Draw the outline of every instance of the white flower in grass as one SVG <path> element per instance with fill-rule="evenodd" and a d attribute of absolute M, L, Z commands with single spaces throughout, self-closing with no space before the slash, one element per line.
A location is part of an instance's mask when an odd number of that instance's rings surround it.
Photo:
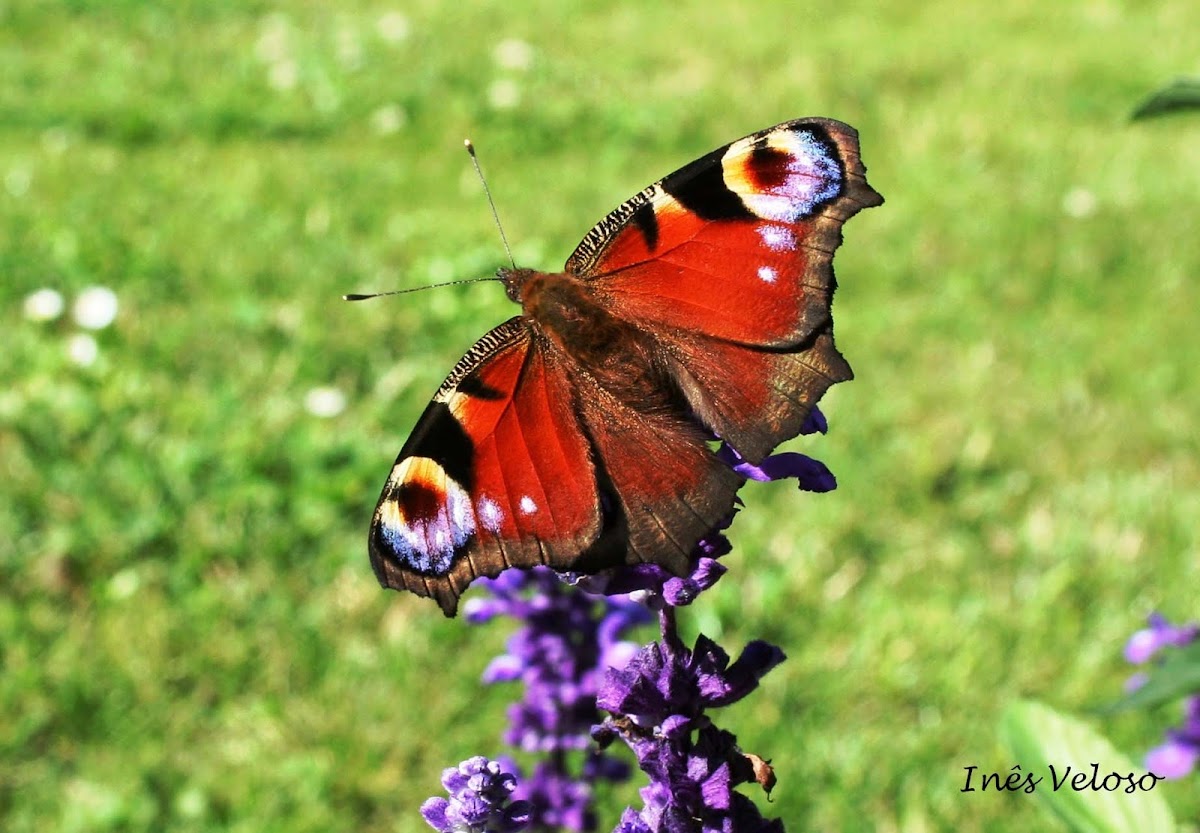
<path fill-rule="evenodd" d="M 285 15 L 277 13 L 264 18 L 260 35 L 255 45 L 255 52 L 258 58 L 265 63 L 276 63 L 289 58 L 291 53 L 290 32 L 290 25 L 288 19 Z"/>
<path fill-rule="evenodd" d="M 328 386 L 323 386 L 310 389 L 305 396 L 304 407 L 312 415 L 321 418 L 331 418 L 337 416 L 346 408 L 346 395 L 339 389 Z"/>
<path fill-rule="evenodd" d="M 296 87 L 299 77 L 299 71 L 297 63 L 291 59 L 285 59 L 271 64 L 268 73 L 268 83 L 274 89 L 282 91 L 289 91 Z"/>
<path fill-rule="evenodd" d="M 364 62 L 364 50 L 356 30 L 348 25 L 338 28 L 335 37 L 335 43 L 338 60 L 344 69 L 351 71 L 360 69 Z"/>
<path fill-rule="evenodd" d="M 379 36 L 388 43 L 395 44 L 402 42 L 409 36 L 410 28 L 408 18 L 400 12 L 392 11 L 382 14 L 377 22 L 376 27 Z"/>
<path fill-rule="evenodd" d="M 521 96 L 519 87 L 515 82 L 509 79 L 501 79 L 492 83 L 488 89 L 488 101 L 494 109 L 512 109 L 519 104 Z"/>
<path fill-rule="evenodd" d="M 1063 197 L 1063 210 L 1068 216 L 1079 219 L 1087 217 L 1095 213 L 1098 204 L 1098 200 L 1093 192 L 1085 188 L 1075 187 L 1068 191 Z"/>
<path fill-rule="evenodd" d="M 24 315 L 28 319 L 34 321 L 48 321 L 57 319 L 62 313 L 65 305 L 63 297 L 58 291 L 48 288 L 42 288 L 28 295 L 25 299 L 23 306 Z"/>
<path fill-rule="evenodd" d="M 141 577 L 134 568 L 127 568 L 116 573 L 109 579 L 107 588 L 110 598 L 119 601 L 127 600 L 136 594 L 141 585 Z"/>
<path fill-rule="evenodd" d="M 395 104 L 389 104 L 377 108 L 370 117 L 371 126 L 374 132 L 379 135 L 393 135 L 403 128 L 407 121 L 407 116 L 403 108 Z"/>
<path fill-rule="evenodd" d="M 306 213 L 304 223 L 306 233 L 312 236 L 322 236 L 328 231 L 331 221 L 331 213 L 329 207 L 324 202 L 311 207 Z"/>
<path fill-rule="evenodd" d="M 88 367 L 95 363 L 98 357 L 99 349 L 96 340 L 89 333 L 76 333 L 69 337 L 66 344 L 66 352 L 70 361 L 82 367 Z"/>
<path fill-rule="evenodd" d="M 73 317 L 78 325 L 87 329 L 98 330 L 106 328 L 114 321 L 118 311 L 118 302 L 117 297 L 111 289 L 103 286 L 92 286 L 83 290 L 76 299 L 73 308 Z"/>
<path fill-rule="evenodd" d="M 18 165 L 13 167 L 5 174 L 4 181 L 5 187 L 11 196 L 16 197 L 21 197 L 28 191 L 32 181 L 32 171 L 28 166 Z"/>
<path fill-rule="evenodd" d="M 518 71 L 527 71 L 533 63 L 533 49 L 530 44 L 520 39 L 510 38 L 500 42 L 493 50 L 493 59 L 503 69 Z"/>
<path fill-rule="evenodd" d="M 59 126 L 55 126 L 45 130 L 42 135 L 42 147 L 49 154 L 55 156 L 59 156 L 66 152 L 71 143 L 71 136 L 69 132 L 66 128 Z"/>

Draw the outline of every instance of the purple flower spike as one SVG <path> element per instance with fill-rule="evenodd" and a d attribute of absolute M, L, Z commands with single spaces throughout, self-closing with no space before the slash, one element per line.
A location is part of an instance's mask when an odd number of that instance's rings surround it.
<path fill-rule="evenodd" d="M 631 716 L 642 725 L 661 723 L 673 715 L 698 715 L 706 708 L 728 705 L 739 700 L 755 688 L 762 677 L 786 658 L 778 647 L 762 641 L 750 642 L 736 662 L 730 665 L 728 654 L 707 636 L 700 635 L 692 652 L 667 640 L 648 645 L 623 669 L 610 669 L 597 699 L 599 707 L 611 712 Z"/>
<path fill-rule="evenodd" d="M 518 796 L 528 801 L 534 826 L 545 829 L 594 830 L 597 824 L 592 808 L 592 785 L 601 780 L 621 781 L 629 778 L 629 768 L 624 762 L 588 748 L 590 728 L 600 718 L 595 696 L 605 669 L 624 666 L 636 654 L 637 646 L 623 639 L 628 630 L 651 619 L 648 610 L 626 598 L 590 596 L 564 584 L 552 570 L 542 568 L 529 571 L 509 571 L 486 583 L 493 598 L 470 600 L 465 611 L 473 624 L 503 615 L 519 620 L 523 624 L 509 639 L 505 653 L 493 660 L 484 673 L 485 683 L 522 681 L 525 696 L 509 708 L 509 725 L 504 736 L 505 742 L 542 756 L 531 777 L 523 780 Z"/>
<path fill-rule="evenodd" d="M 1163 648 L 1169 646 L 1183 647 L 1195 640 L 1200 629 L 1196 623 L 1180 626 L 1171 625 L 1161 614 L 1153 613 L 1148 617 L 1149 627 L 1136 632 L 1126 644 L 1125 657 L 1130 663 L 1141 664 L 1150 660 Z"/>
<path fill-rule="evenodd" d="M 742 753 L 733 735 L 714 726 L 705 713 L 706 709 L 736 702 L 757 687 L 760 678 L 785 659 L 782 650 L 762 641 L 751 642 L 735 662 L 713 640 L 700 635 L 691 651 L 683 646 L 676 635 L 673 615 L 669 609 L 661 613 L 663 640 L 646 646 L 622 669 L 609 670 L 597 703 L 613 715 L 593 730 L 593 736 L 603 748 L 620 736 L 634 751 L 641 769 L 650 776 L 650 784 L 641 790 L 643 810 L 627 809 L 616 829 L 620 833 L 783 833 L 780 821 L 764 819 L 752 801 L 734 790 L 739 784 L 756 782 L 769 791 L 775 780 L 769 764 L 756 756 Z"/>
<path fill-rule="evenodd" d="M 449 799 L 438 797 L 430 798 L 421 805 L 421 813 L 428 824 L 440 833 L 514 833 L 528 826 L 531 818 L 529 802 L 508 800 L 517 787 L 516 777 L 496 762 L 478 755 L 446 770 L 442 774 L 442 783 L 450 795 Z"/>
<path fill-rule="evenodd" d="M 1145 763 L 1148 770 L 1166 779 L 1177 779 L 1189 775 L 1200 763 L 1200 695 L 1188 698 L 1185 704 L 1185 720 L 1181 727 L 1168 730 L 1166 742 L 1150 751 L 1146 756 Z"/>
<path fill-rule="evenodd" d="M 1182 726 L 1167 730 L 1166 741 L 1150 751 L 1145 760 L 1147 769 L 1163 778 L 1174 779 L 1185 777 L 1200 766 L 1200 693 L 1185 700 L 1185 719 Z M 1180 626 L 1173 625 L 1157 612 L 1148 617 L 1149 627 L 1136 632 L 1127 643 L 1124 651 L 1127 661 L 1136 664 L 1143 664 L 1157 658 L 1163 649 L 1188 647 L 1200 637 L 1200 627 L 1196 623 Z M 1126 691 L 1134 691 L 1144 685 L 1151 675 L 1139 671 L 1126 682 Z"/>

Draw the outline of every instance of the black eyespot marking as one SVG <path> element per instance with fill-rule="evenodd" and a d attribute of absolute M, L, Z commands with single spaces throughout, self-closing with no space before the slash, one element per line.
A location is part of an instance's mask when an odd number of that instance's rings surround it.
<path fill-rule="evenodd" d="M 725 146 L 693 162 L 662 180 L 661 187 L 685 207 L 705 220 L 736 219 L 741 218 L 752 219 L 756 216 L 749 211 L 740 198 L 726 186 L 721 161 L 729 147 Z"/>
<path fill-rule="evenodd" d="M 642 235 L 648 250 L 653 252 L 657 246 L 658 240 L 658 222 L 653 207 L 649 202 L 638 207 L 633 214 L 631 220 Z"/>
<path fill-rule="evenodd" d="M 457 390 L 462 393 L 471 397 L 492 401 L 503 399 L 505 394 L 501 391 L 482 382 L 477 376 L 467 376 L 458 383 Z"/>
<path fill-rule="evenodd" d="M 425 457 L 436 461 L 450 478 L 470 494 L 473 484 L 473 469 L 474 447 L 472 440 L 445 404 L 435 401 L 429 405 L 401 450 L 396 462 L 409 457 Z"/>

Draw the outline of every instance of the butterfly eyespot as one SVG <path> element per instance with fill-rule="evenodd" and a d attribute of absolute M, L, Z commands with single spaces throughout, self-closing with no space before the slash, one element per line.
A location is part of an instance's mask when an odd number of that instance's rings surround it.
<path fill-rule="evenodd" d="M 447 573 L 457 552 L 475 532 L 475 518 L 467 492 L 434 460 L 423 457 L 410 457 L 403 460 L 394 471 L 393 480 L 397 485 L 380 503 L 377 509 L 377 527 L 382 538 L 396 558 L 420 573 L 438 575 Z"/>
<path fill-rule="evenodd" d="M 809 215 L 820 205 L 840 195 L 843 175 L 838 162 L 830 149 L 810 131 L 779 129 L 758 137 L 748 137 L 732 144 L 722 158 L 722 169 L 726 186 L 739 197 L 748 210 L 760 219 L 791 223 Z"/>
<path fill-rule="evenodd" d="M 757 273 L 758 277 L 763 281 L 767 283 L 774 283 L 777 278 L 777 274 L 775 270 L 768 266 L 763 266 L 758 268 Z"/>
<path fill-rule="evenodd" d="M 538 510 L 538 505 L 529 495 L 523 495 L 519 502 L 519 507 L 522 513 L 526 515 L 531 515 Z"/>

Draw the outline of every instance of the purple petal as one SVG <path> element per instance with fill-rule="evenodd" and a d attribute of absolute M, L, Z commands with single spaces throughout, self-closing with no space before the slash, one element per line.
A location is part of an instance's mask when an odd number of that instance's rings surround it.
<path fill-rule="evenodd" d="M 624 669 L 641 648 L 633 641 L 623 641 L 615 644 L 606 649 L 602 655 L 600 665 L 605 668 Z"/>
<path fill-rule="evenodd" d="M 519 800 L 514 802 L 506 808 L 502 816 L 500 833 L 510 833 L 522 829 L 528 825 L 532 817 L 532 804 L 527 801 Z"/>
<path fill-rule="evenodd" d="M 466 620 L 470 624 L 481 624 L 509 611 L 510 606 L 507 602 L 494 598 L 474 596 L 464 601 L 462 611 Z"/>
<path fill-rule="evenodd" d="M 700 540 L 697 545 L 694 553 L 712 559 L 718 558 L 731 552 L 732 546 L 727 537 L 718 531 L 713 531 Z"/>
<path fill-rule="evenodd" d="M 795 452 L 783 452 L 767 456 L 757 465 L 749 462 L 728 445 L 723 445 L 716 454 L 736 472 L 746 478 L 761 481 L 771 481 L 789 478 L 796 479 L 800 489 L 816 492 L 827 492 L 836 488 L 836 478 L 824 464 L 806 455 Z"/>
<path fill-rule="evenodd" d="M 463 763 L 457 766 L 444 769 L 441 776 L 441 782 L 446 791 L 452 794 L 457 793 L 466 787 L 469 774 L 462 769 Z"/>
<path fill-rule="evenodd" d="M 487 684 L 512 681 L 519 679 L 526 666 L 525 662 L 521 659 L 508 654 L 503 654 L 494 658 L 485 669 L 482 675 L 482 681 Z"/>
<path fill-rule="evenodd" d="M 596 754 L 590 754 L 584 763 L 583 774 L 584 779 L 591 782 L 598 781 L 608 781 L 619 783 L 627 780 L 630 776 L 630 768 L 628 763 L 612 756 Z"/>
<path fill-rule="evenodd" d="M 806 455 L 794 452 L 785 452 L 769 456 L 763 461 L 756 473 L 759 479 L 778 480 L 788 478 L 795 478 L 800 489 L 815 492 L 827 492 L 836 489 L 836 478 L 824 463 Z"/>
<path fill-rule="evenodd" d="M 1185 705 L 1185 722 L 1184 726 L 1181 730 L 1181 734 L 1185 735 L 1195 746 L 1200 747 L 1200 695 L 1189 697 Z"/>
<path fill-rule="evenodd" d="M 614 828 L 614 833 L 654 833 L 651 829 L 643 820 L 640 814 L 631 807 L 626 807 L 616 828 Z"/>
<path fill-rule="evenodd" d="M 814 433 L 826 434 L 828 431 L 828 422 L 818 406 L 814 405 L 805 419 L 799 431 L 800 435 L 806 435 Z"/>
<path fill-rule="evenodd" d="M 659 830 L 663 833 L 694 833 L 696 822 L 690 813 L 684 808 L 673 803 L 668 805 L 662 815 Z"/>
<path fill-rule="evenodd" d="M 657 711 L 662 706 L 662 697 L 656 686 L 657 679 L 665 664 L 660 646 L 656 643 L 651 643 L 640 650 L 623 669 L 608 669 L 597 695 L 597 704 L 599 708 L 618 714 L 633 716 L 647 714 Z"/>
<path fill-rule="evenodd" d="M 696 599 L 703 591 L 711 587 L 727 572 L 727 568 L 713 558 L 703 557 L 698 562 L 692 574 L 686 577 L 672 577 L 663 584 L 662 593 L 664 600 L 673 607 L 686 606 Z"/>
<path fill-rule="evenodd" d="M 451 827 L 446 815 L 449 802 L 446 798 L 434 797 L 426 800 L 420 807 L 420 812 L 427 823 L 436 830 L 446 833 Z"/>
<path fill-rule="evenodd" d="M 669 739 L 684 737 L 690 733 L 693 727 L 693 721 L 691 717 L 683 715 L 671 715 L 664 720 L 660 725 L 659 732 L 664 738 Z"/>
<path fill-rule="evenodd" d="M 701 783 L 701 793 L 705 807 L 719 811 L 728 810 L 731 804 L 732 786 L 729 765 L 723 761 L 718 768 L 707 778 Z"/>
<path fill-rule="evenodd" d="M 452 821 L 460 821 L 471 826 L 482 826 L 487 822 L 492 813 L 492 805 L 477 795 L 467 794 L 458 801 L 452 803 L 446 816 Z"/>
<path fill-rule="evenodd" d="M 761 640 L 755 640 L 747 645 L 740 656 L 728 669 L 724 677 L 729 687 L 731 699 L 722 700 L 719 704 L 723 705 L 739 700 L 755 688 L 762 677 L 786 659 L 785 653 L 778 647 Z"/>
<path fill-rule="evenodd" d="M 1180 742 L 1172 738 L 1165 743 L 1151 750 L 1146 756 L 1145 765 L 1148 770 L 1161 778 L 1178 779 L 1189 775 L 1200 760 L 1200 749 L 1193 745 Z"/>
<path fill-rule="evenodd" d="M 1143 672 L 1139 672 L 1130 676 L 1126 681 L 1123 688 L 1125 693 L 1129 694 L 1135 692 L 1147 683 L 1149 679 L 1149 674 Z"/>
<path fill-rule="evenodd" d="M 1134 633 L 1127 642 L 1124 651 L 1124 657 L 1130 664 L 1142 664 L 1151 659 L 1161 646 L 1155 632 L 1151 629 L 1143 629 Z"/>
<path fill-rule="evenodd" d="M 1195 640 L 1200 629 L 1195 623 L 1182 626 L 1171 625 L 1161 614 L 1153 613 L 1148 617 L 1149 627 L 1135 632 L 1127 642 L 1124 653 L 1128 662 L 1135 664 L 1140 664 L 1148 661 L 1163 648 L 1169 646 L 1183 647 Z"/>

